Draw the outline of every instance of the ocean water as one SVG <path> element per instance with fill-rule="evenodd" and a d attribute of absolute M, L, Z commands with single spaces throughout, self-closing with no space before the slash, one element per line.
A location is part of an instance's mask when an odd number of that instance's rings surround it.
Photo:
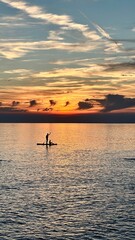
<path fill-rule="evenodd" d="M 0 124 L 0 239 L 3 240 L 65 240 L 85 240 L 89 239 L 96 240 L 135 240 L 135 124 Z M 50 138 L 59 145 L 46 148 L 47 147 L 35 145 L 38 142 L 44 142 L 46 132 L 51 132 Z"/>

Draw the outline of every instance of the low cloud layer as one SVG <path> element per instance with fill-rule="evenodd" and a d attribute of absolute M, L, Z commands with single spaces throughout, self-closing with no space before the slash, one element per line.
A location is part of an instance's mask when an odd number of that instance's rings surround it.
<path fill-rule="evenodd" d="M 43 111 L 45 112 L 52 111 L 54 109 L 52 108 L 44 108 Z"/>
<path fill-rule="evenodd" d="M 0 107 L 0 113 L 12 113 L 17 112 L 18 113 L 27 112 L 27 110 L 25 109 L 20 109 L 13 107 Z"/>
<path fill-rule="evenodd" d="M 78 110 L 84 110 L 89 109 L 93 107 L 93 104 L 91 102 L 85 101 L 79 101 L 78 104 Z"/>
<path fill-rule="evenodd" d="M 135 107 L 135 98 L 126 98 L 125 96 L 117 94 L 109 94 L 105 97 L 106 98 L 102 100 L 98 100 L 98 101 L 101 105 L 103 107 L 102 112 L 109 112 L 115 110 L 117 110 L 125 108 Z"/>
<path fill-rule="evenodd" d="M 37 105 L 37 104 L 36 100 L 32 100 L 28 103 L 30 103 L 29 107 L 32 107 Z"/>
<path fill-rule="evenodd" d="M 51 106 L 55 106 L 56 105 L 56 101 L 51 99 L 50 101 L 49 99 L 50 105 Z"/>
<path fill-rule="evenodd" d="M 12 106 L 16 107 L 17 106 L 21 103 L 18 101 L 12 101 Z"/>

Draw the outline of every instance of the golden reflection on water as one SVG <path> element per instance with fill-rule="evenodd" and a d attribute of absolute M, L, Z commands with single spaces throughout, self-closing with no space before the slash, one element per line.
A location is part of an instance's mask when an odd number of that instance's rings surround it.
<path fill-rule="evenodd" d="M 119 147 L 124 149 L 127 148 L 132 148 L 131 144 L 130 146 L 131 141 L 134 137 L 133 124 L 128 125 L 124 124 L 123 125 L 115 124 L 64 124 L 66 123 L 61 124 L 57 124 L 53 123 L 49 124 L 37 123 L 36 124 L 32 123 L 32 124 L 1 124 L 2 131 L 5 132 L 5 136 L 9 145 L 12 144 L 17 144 L 22 143 L 28 146 L 36 147 L 36 142 L 45 142 L 45 136 L 47 132 L 51 132 L 50 139 L 54 142 L 58 144 L 57 148 L 62 151 L 63 147 L 67 149 L 67 151 L 71 151 L 75 149 L 108 149 L 108 150 L 112 148 L 117 150 Z M 12 127 L 7 128 L 11 125 Z M 41 146 L 37 148 L 42 148 Z M 125 144 L 126 141 L 126 146 Z"/>
<path fill-rule="evenodd" d="M 51 132 L 50 139 L 54 142 L 58 144 L 58 146 L 50 148 L 47 148 L 48 150 L 55 149 L 55 148 L 62 152 L 64 148 L 68 152 L 72 151 L 76 149 L 87 149 L 91 150 L 96 149 L 103 149 L 110 150 L 108 149 L 118 150 L 119 148 L 124 150 L 126 149 L 132 149 L 131 141 L 134 140 L 134 136 L 133 125 L 123 124 L 124 125 L 114 124 L 63 124 L 41 124 L 37 123 L 37 124 L 32 123 L 32 124 L 0 124 L 1 132 L 4 134 L 5 140 L 9 147 L 15 145 L 15 147 L 19 147 L 20 144 L 24 144 L 24 146 L 31 147 L 36 149 L 36 142 L 45 142 L 45 136 L 47 132 Z M 44 149 L 46 148 L 38 145 L 38 149 Z"/>
<path fill-rule="evenodd" d="M 0 147 L 1 180 L 2 200 L 1 210 L 2 214 L 3 239 L 7 239 L 10 233 L 15 239 L 56 239 L 56 234 L 58 239 L 94 239 L 93 235 L 98 236 L 102 239 L 126 239 L 127 234 L 133 240 L 133 223 L 134 219 L 133 213 L 134 189 L 134 150 L 135 142 L 134 125 L 102 124 L 1 124 L 0 129 L 1 133 L 0 138 L 1 142 Z M 35 145 L 38 142 L 43 142 L 47 132 L 51 132 L 51 140 L 59 144 L 56 146 L 48 147 Z M 122 226 L 123 231 L 119 232 L 120 226 Z"/>

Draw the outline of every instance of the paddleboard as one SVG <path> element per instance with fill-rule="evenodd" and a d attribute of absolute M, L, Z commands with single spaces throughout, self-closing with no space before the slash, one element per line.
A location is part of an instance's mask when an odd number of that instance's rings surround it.
<path fill-rule="evenodd" d="M 57 143 L 53 143 L 49 144 L 48 142 L 48 144 L 44 143 L 37 143 L 37 145 L 50 146 L 57 145 Z"/>

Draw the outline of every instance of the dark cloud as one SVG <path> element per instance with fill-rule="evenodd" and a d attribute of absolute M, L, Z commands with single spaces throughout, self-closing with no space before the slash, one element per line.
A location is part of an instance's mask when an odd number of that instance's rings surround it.
<path fill-rule="evenodd" d="M 124 69 L 128 70 L 132 70 L 135 69 L 135 62 L 126 62 L 124 63 L 120 63 L 110 64 L 106 65 L 106 70 L 104 71 L 113 71 L 126 70 Z M 103 66 L 105 66 L 104 64 Z"/>
<path fill-rule="evenodd" d="M 84 100 L 87 101 L 85 102 L 90 101 L 92 100 L 88 98 Z"/>
<path fill-rule="evenodd" d="M 20 102 L 16 101 L 12 101 L 12 106 L 14 106 L 14 107 L 20 104 Z"/>
<path fill-rule="evenodd" d="M 47 108 L 43 109 L 43 111 L 52 111 L 54 109 L 52 108 Z"/>
<path fill-rule="evenodd" d="M 52 100 L 49 100 L 50 104 L 50 106 L 52 106 L 56 105 L 56 101 Z"/>
<path fill-rule="evenodd" d="M 10 113 L 15 112 L 21 113 L 22 112 L 27 112 L 27 110 L 23 109 L 19 109 L 12 107 L 0 107 L 0 112 L 6 112 L 4 113 L 8 112 L 6 113 L 10 112 L 8 113 L 12 112 Z"/>
<path fill-rule="evenodd" d="M 66 100 L 65 107 L 69 105 L 70 103 L 71 102 L 67 101 Z"/>
<path fill-rule="evenodd" d="M 36 105 L 37 105 L 37 104 L 36 100 L 32 100 L 28 103 L 30 103 L 30 106 L 28 107 L 32 107 Z"/>
<path fill-rule="evenodd" d="M 105 108 L 101 111 L 104 112 L 108 112 L 114 110 L 122 109 L 125 108 L 134 107 L 135 105 L 135 98 L 126 98 L 125 96 L 117 94 L 109 94 L 104 98 L 106 99 L 100 100 L 96 100 Z"/>
<path fill-rule="evenodd" d="M 89 109 L 93 107 L 93 104 L 91 102 L 87 101 L 79 101 L 78 104 L 78 109 L 81 110 Z"/>
<path fill-rule="evenodd" d="M 0 102 L 0 106 L 2 106 L 2 102 Z"/>

